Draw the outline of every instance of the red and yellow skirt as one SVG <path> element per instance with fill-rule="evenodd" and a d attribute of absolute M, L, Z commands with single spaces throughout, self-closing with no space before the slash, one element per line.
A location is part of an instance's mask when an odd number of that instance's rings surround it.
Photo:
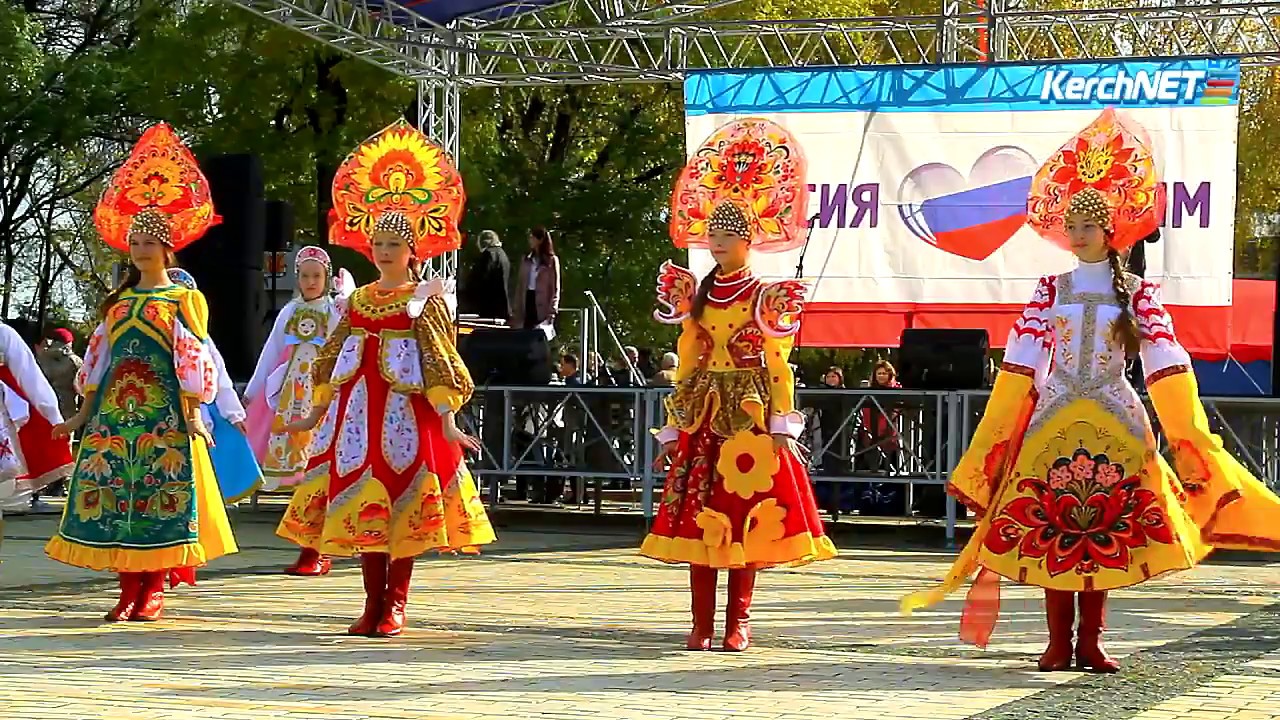
<path fill-rule="evenodd" d="M 644 556 L 670 563 L 687 563 L 718 568 L 757 568 L 800 565 L 835 557 L 839 552 L 825 533 L 806 468 L 788 451 L 776 452 L 771 436 L 748 429 L 726 439 L 710 431 L 705 425 L 694 432 L 680 434 L 655 521 L 639 552 Z"/>

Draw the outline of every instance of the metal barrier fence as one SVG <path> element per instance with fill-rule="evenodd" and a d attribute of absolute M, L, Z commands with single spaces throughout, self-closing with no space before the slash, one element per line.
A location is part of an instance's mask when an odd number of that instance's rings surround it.
<path fill-rule="evenodd" d="M 653 517 L 655 493 L 660 492 L 665 473 L 651 467 L 658 448 L 650 430 L 664 425 L 663 398 L 671 391 L 663 388 L 569 387 L 489 386 L 478 390 L 461 416 L 462 424 L 483 441 L 482 455 L 472 468 L 485 488 L 490 505 L 512 497 L 537 503 L 589 504 L 600 514 L 607 496 L 620 496 L 624 506 L 642 510 L 647 521 Z M 986 405 L 987 391 L 946 392 L 854 389 L 799 389 L 796 398 L 808 421 L 801 443 L 811 451 L 809 467 L 823 509 L 835 517 L 855 511 L 870 515 L 911 516 L 944 520 L 948 541 L 955 538 L 956 523 L 964 511 L 943 491 L 949 471 L 959 460 Z M 1202 398 L 1213 428 L 1233 456 L 1272 487 L 1280 490 L 1280 401 L 1262 398 L 1206 398 Z"/>

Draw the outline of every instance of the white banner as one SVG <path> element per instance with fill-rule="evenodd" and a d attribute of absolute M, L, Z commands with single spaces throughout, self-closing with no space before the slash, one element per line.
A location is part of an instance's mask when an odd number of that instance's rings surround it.
<path fill-rule="evenodd" d="M 688 148 L 692 151 L 717 128 L 738 117 L 765 116 L 793 132 L 806 153 L 812 195 L 808 214 L 815 217 L 808 249 L 753 257 L 753 268 L 768 277 L 795 277 L 803 253 L 803 276 L 817 281 L 810 302 L 870 305 L 1025 304 L 1038 277 L 1071 269 L 1075 258 L 1042 239 L 1022 223 L 1031 176 L 1051 154 L 1112 104 L 1148 130 L 1168 190 L 1169 210 L 1160 242 L 1146 245 L 1147 276 L 1162 282 L 1166 304 L 1186 306 L 1230 306 L 1234 230 L 1238 65 L 1224 61 L 1188 60 L 1168 63 L 1128 63 L 949 68 L 944 70 L 709 72 L 692 76 L 686 86 Z M 693 252 L 689 262 L 700 275 L 712 266 L 706 252 Z"/>

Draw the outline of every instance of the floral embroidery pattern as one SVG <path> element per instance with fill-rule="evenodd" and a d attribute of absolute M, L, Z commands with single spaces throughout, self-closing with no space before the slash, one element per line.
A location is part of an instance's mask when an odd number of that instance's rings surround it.
<path fill-rule="evenodd" d="M 192 448 L 180 402 L 181 393 L 196 393 L 205 379 L 198 374 L 183 373 L 181 347 L 184 338 L 191 340 L 185 351 L 190 364 L 214 366 L 204 347 L 175 319 L 186 290 L 176 290 L 145 293 L 126 292 L 102 328 L 104 372 L 85 433 L 69 491 L 69 509 L 58 532 L 69 540 L 97 547 L 125 544 L 132 548 L 168 547 L 194 541 L 198 532 Z"/>
<path fill-rule="evenodd" d="M 1101 569 L 1128 570 L 1133 550 L 1154 543 L 1174 543 L 1173 531 L 1155 493 L 1140 486 L 1142 480 L 1103 454 L 1093 455 L 1081 447 L 1069 457 L 1060 457 L 1052 463 L 1046 479 L 1024 478 L 1018 482 L 1017 490 L 1031 494 L 1019 497 L 1005 505 L 993 522 L 985 543 L 990 552 L 1001 554 L 1017 551 L 1018 557 L 1042 560 L 1048 573 L 1055 576 L 1071 571 L 1084 575 L 1094 574 Z"/>
<path fill-rule="evenodd" d="M 1195 496 L 1203 494 L 1211 476 L 1211 470 L 1206 456 L 1197 449 L 1193 442 L 1185 439 L 1178 439 L 1170 442 L 1170 452 L 1173 458 L 1178 478 L 1181 482 L 1182 488 L 1188 495 Z"/>
<path fill-rule="evenodd" d="M 744 499 L 749 499 L 758 493 L 767 492 L 773 485 L 773 477 L 779 470 L 780 462 L 770 436 L 749 431 L 743 431 L 736 434 L 723 444 L 716 468 L 723 479 L 726 490 Z"/>

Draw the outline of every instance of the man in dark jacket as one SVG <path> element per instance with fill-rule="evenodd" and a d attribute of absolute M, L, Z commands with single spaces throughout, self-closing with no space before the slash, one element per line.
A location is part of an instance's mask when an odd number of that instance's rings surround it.
<path fill-rule="evenodd" d="M 460 300 L 460 312 L 476 315 L 482 318 L 507 320 L 511 315 L 509 292 L 510 263 L 497 234 L 491 230 L 484 230 L 479 235 L 480 254 L 472 265 L 463 285 Z"/>

